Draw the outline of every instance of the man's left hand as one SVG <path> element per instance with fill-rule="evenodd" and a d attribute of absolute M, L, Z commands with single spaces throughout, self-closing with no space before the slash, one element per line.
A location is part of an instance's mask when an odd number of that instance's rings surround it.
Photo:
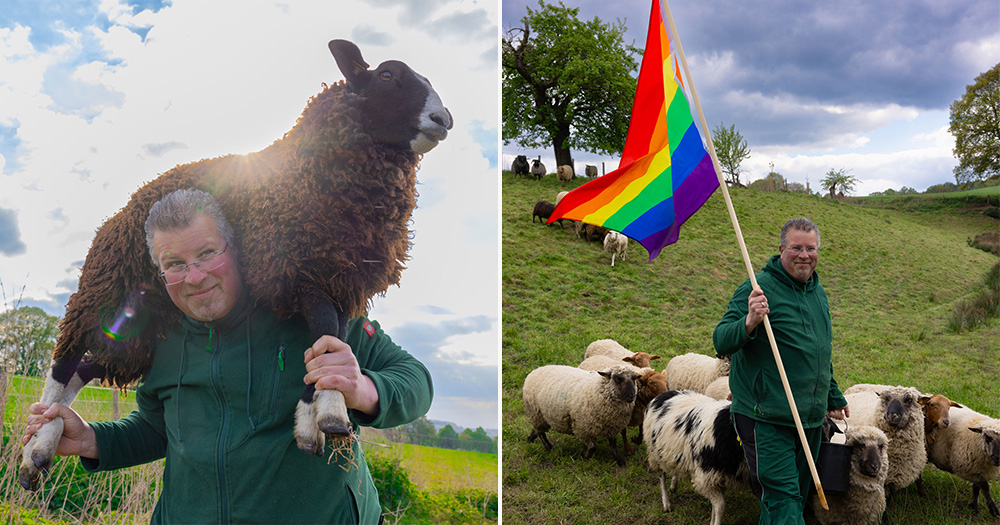
<path fill-rule="evenodd" d="M 845 405 L 844 407 L 838 409 L 832 410 L 828 412 L 828 416 L 832 419 L 843 420 L 850 417 L 849 407 Z"/>
<path fill-rule="evenodd" d="M 333 336 L 324 335 L 305 351 L 304 358 L 307 372 L 304 378 L 305 384 L 315 384 L 316 389 L 331 389 L 343 392 L 347 408 L 354 409 L 373 416 L 378 414 L 379 406 L 379 396 L 372 379 L 362 373 L 356 358 L 350 346 Z"/>

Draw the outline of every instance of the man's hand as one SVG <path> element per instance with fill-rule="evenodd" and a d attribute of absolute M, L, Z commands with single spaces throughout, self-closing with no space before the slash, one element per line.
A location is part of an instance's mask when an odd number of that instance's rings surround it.
<path fill-rule="evenodd" d="M 314 345 L 305 351 L 306 375 L 303 381 L 307 384 L 314 384 L 317 389 L 333 389 L 343 393 L 347 408 L 358 410 L 371 416 L 377 415 L 379 410 L 379 397 L 373 381 L 361 372 L 358 362 L 349 345 L 332 336 L 326 335 L 317 340 Z"/>
<path fill-rule="evenodd" d="M 850 417 L 849 407 L 845 405 L 845 406 L 839 409 L 832 410 L 828 412 L 828 416 L 832 419 L 843 420 Z"/>
<path fill-rule="evenodd" d="M 750 294 L 748 301 L 748 312 L 745 323 L 747 334 L 751 334 L 756 327 L 763 321 L 765 315 L 769 313 L 767 299 L 761 289 L 754 289 Z"/>
<path fill-rule="evenodd" d="M 22 444 L 26 445 L 33 435 L 41 429 L 43 425 L 58 417 L 62 418 L 64 423 L 63 432 L 56 449 L 56 455 L 67 456 L 73 455 L 96 459 L 99 459 L 99 452 L 96 442 L 96 436 L 89 424 L 85 421 L 71 408 L 55 402 L 49 408 L 39 403 L 33 403 L 29 408 L 29 414 L 25 433 L 22 437 Z"/>

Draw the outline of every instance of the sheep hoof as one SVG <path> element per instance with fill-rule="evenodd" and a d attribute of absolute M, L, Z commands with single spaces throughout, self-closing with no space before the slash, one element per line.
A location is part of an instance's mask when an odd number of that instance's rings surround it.
<path fill-rule="evenodd" d="M 25 489 L 34 492 L 38 490 L 42 476 L 42 471 L 33 466 L 29 467 L 23 466 L 19 470 L 19 484 Z"/>
<path fill-rule="evenodd" d="M 350 436 L 351 432 L 351 427 L 343 422 L 332 417 L 328 417 L 318 421 L 319 428 L 328 436 L 332 439 L 334 439 L 339 436 Z"/>
<path fill-rule="evenodd" d="M 297 447 L 303 452 L 320 457 L 323 455 L 324 443 L 322 442 L 317 443 L 309 441 L 297 440 Z"/>

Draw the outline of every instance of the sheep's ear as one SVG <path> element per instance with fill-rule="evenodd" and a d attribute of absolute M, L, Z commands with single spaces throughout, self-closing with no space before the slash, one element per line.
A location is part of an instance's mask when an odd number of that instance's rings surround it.
<path fill-rule="evenodd" d="M 650 361 L 660 359 L 661 357 L 662 356 L 655 355 L 650 357 Z"/>
<path fill-rule="evenodd" d="M 362 88 L 367 84 L 371 77 L 372 73 L 369 69 L 369 64 L 365 62 L 358 47 L 350 41 L 344 40 L 337 39 L 329 41 L 328 46 L 336 61 L 340 70 L 349 84 L 356 90 Z"/>
<path fill-rule="evenodd" d="M 932 397 L 924 395 L 926 396 L 921 396 L 918 400 L 918 404 L 922 405 L 926 405 L 930 400 L 930 398 Z"/>
<path fill-rule="evenodd" d="M 610 372 L 602 371 L 598 371 L 598 374 L 606 378 L 610 378 L 611 377 L 611 373 Z"/>
<path fill-rule="evenodd" d="M 959 408 L 964 408 L 964 406 L 956 402 L 952 401 L 951 400 L 950 407 Z"/>
<path fill-rule="evenodd" d="M 981 427 L 969 427 L 969 430 L 973 432 L 980 433 L 983 431 Z"/>

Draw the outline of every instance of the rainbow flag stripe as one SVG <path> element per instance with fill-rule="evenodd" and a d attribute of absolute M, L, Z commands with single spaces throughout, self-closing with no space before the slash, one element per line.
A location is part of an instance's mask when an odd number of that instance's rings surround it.
<path fill-rule="evenodd" d="M 718 186 L 718 179 L 697 127 L 694 123 L 670 37 L 663 23 L 659 1 L 653 0 L 646 46 L 640 69 L 628 134 L 619 168 L 572 191 L 559 203 L 549 222 L 565 218 L 602 226 L 618 231 L 639 242 L 648 250 L 652 261 L 664 247 L 678 240 L 680 226 L 701 207 Z"/>

